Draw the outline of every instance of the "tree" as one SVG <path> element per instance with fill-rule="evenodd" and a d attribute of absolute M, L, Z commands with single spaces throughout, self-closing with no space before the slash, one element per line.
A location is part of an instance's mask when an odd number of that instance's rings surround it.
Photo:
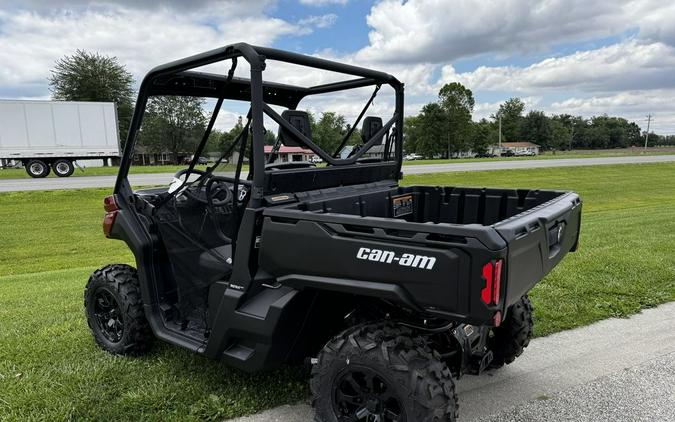
<path fill-rule="evenodd" d="M 342 141 L 342 140 L 348 129 L 344 116 L 334 112 L 324 112 L 318 121 L 315 121 L 313 117 L 309 119 L 312 127 L 313 142 L 320 146 L 325 151 L 332 154 Z"/>
<path fill-rule="evenodd" d="M 449 159 L 454 151 L 455 152 L 466 150 L 470 147 L 471 118 L 475 102 L 473 96 L 472 91 L 459 83 L 455 82 L 444 85 L 439 92 L 439 103 L 445 114 L 444 120 L 446 128 L 445 139 L 446 137 L 446 151 Z"/>
<path fill-rule="evenodd" d="M 433 157 L 447 153 L 446 144 L 447 137 L 446 133 L 447 129 L 447 124 L 445 123 L 446 113 L 439 103 L 429 103 L 423 107 L 418 119 L 419 138 L 416 143 L 416 152 L 426 157 Z"/>
<path fill-rule="evenodd" d="M 557 119 L 550 119 L 550 128 L 551 136 L 548 148 L 554 151 L 568 149 L 572 138 L 571 130 L 566 127 L 563 122 Z"/>
<path fill-rule="evenodd" d="M 497 145 L 498 141 L 498 129 L 494 123 L 484 118 L 473 124 L 471 140 L 471 150 L 478 155 L 483 155 L 487 153 L 489 148 L 493 145 Z"/>
<path fill-rule="evenodd" d="M 501 116 L 502 124 L 502 135 L 504 140 L 508 142 L 518 141 L 521 129 L 522 116 L 525 106 L 524 102 L 520 98 L 513 97 L 501 104 L 496 114 L 491 117 L 497 121 Z"/>
<path fill-rule="evenodd" d="M 117 104 L 118 126 L 121 140 L 125 141 L 133 112 L 132 89 L 133 79 L 131 73 L 127 71 L 124 65 L 120 64 L 116 57 L 106 56 L 81 50 L 77 50 L 73 56 L 65 56 L 57 61 L 48 79 L 53 99 L 65 101 L 90 101 L 113 102 Z"/>
<path fill-rule="evenodd" d="M 525 118 L 523 118 L 521 126 L 521 139 L 535 143 L 539 145 L 544 149 L 549 149 L 552 138 L 551 128 L 549 118 L 541 111 L 536 111 L 534 110 L 529 112 Z"/>
<path fill-rule="evenodd" d="M 152 151 L 158 152 L 171 151 L 175 163 L 179 165 L 181 158 L 192 154 L 205 130 L 207 120 L 202 108 L 204 100 L 197 97 L 169 96 L 152 97 L 148 103 L 145 114 L 142 134 L 138 142 Z"/>
<path fill-rule="evenodd" d="M 418 116 L 412 116 L 404 118 L 404 126 L 403 130 L 404 134 L 404 151 L 418 153 L 418 145 L 421 135 L 421 118 L 418 114 Z"/>

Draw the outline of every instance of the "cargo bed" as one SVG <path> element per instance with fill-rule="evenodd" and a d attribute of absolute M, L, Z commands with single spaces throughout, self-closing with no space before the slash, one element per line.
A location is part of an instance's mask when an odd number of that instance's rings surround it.
<path fill-rule="evenodd" d="M 497 310 L 502 312 L 530 289 L 554 267 L 566 253 L 576 247 L 580 221 L 581 201 L 574 192 L 543 190 L 415 186 L 401 187 L 380 183 L 298 193 L 292 203 L 266 209 L 260 251 L 260 266 L 283 283 L 298 287 L 317 287 L 383 297 L 425 313 L 480 324 L 489 324 Z M 500 298 L 496 304 L 485 304 L 480 293 L 487 286 L 483 273 L 486 264 L 500 262 L 501 272 Z"/>

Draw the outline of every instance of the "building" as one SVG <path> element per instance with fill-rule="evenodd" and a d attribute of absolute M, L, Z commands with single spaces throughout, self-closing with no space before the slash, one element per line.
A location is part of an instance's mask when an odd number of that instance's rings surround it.
<path fill-rule="evenodd" d="M 540 150 L 540 146 L 531 142 L 523 141 L 525 142 L 503 142 L 501 145 L 501 150 L 496 146 L 492 148 L 494 155 L 498 155 L 529 156 L 539 155 Z"/>
<path fill-rule="evenodd" d="M 275 162 L 293 162 L 312 161 L 316 156 L 312 150 L 296 146 L 285 146 L 283 145 L 279 148 Z M 265 159 L 268 160 L 273 148 L 271 145 L 265 145 L 264 147 Z"/>

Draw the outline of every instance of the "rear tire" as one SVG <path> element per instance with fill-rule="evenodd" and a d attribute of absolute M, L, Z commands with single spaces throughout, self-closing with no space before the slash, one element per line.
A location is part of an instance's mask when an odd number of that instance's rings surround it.
<path fill-rule="evenodd" d="M 84 296 L 84 303 L 87 322 L 92 332 L 95 342 L 103 349 L 113 354 L 130 355 L 139 355 L 147 352 L 150 348 L 154 339 L 148 323 L 145 317 L 139 282 L 136 270 L 130 266 L 122 264 L 112 264 L 97 270 L 91 275 L 85 289 Z"/>
<path fill-rule="evenodd" d="M 59 177 L 67 177 L 73 174 L 75 168 L 73 162 L 69 160 L 63 159 L 59 159 L 52 163 L 52 169 L 55 175 Z"/>
<path fill-rule="evenodd" d="M 335 337 L 325 345 L 312 369 L 310 384 L 316 421 L 325 422 L 368 420 L 409 422 L 436 421 L 455 421 L 457 417 L 457 398 L 451 374 L 445 363 L 427 345 L 424 339 L 407 328 L 388 323 L 370 323 L 351 328 Z"/>
<path fill-rule="evenodd" d="M 50 168 L 48 164 L 42 160 L 33 159 L 35 160 L 30 160 L 24 164 L 26 171 L 30 177 L 35 178 L 45 178 L 50 172 Z"/>
<path fill-rule="evenodd" d="M 527 294 L 510 307 L 504 320 L 499 327 L 492 329 L 491 337 L 488 340 L 488 349 L 492 351 L 493 355 L 493 359 L 490 365 L 491 368 L 499 368 L 506 364 L 510 364 L 523 353 L 524 349 L 528 346 L 533 333 L 533 308 Z"/>

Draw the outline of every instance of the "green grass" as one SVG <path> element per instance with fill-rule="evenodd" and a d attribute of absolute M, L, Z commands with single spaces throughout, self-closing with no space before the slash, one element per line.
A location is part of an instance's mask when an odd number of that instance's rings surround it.
<path fill-rule="evenodd" d="M 132 257 L 121 242 L 104 239 L 101 231 L 102 197 L 109 192 L 105 189 L 0 194 L 0 236 L 4 247 L 0 259 L 0 420 L 214 420 L 241 415 L 308 397 L 305 371 L 289 369 L 250 375 L 161 343 L 145 358 L 112 357 L 96 348 L 87 329 L 82 307 L 82 290 L 92 269 L 110 262 L 132 262 Z M 406 176 L 405 184 L 461 185 L 574 189 L 585 199 L 580 250 L 570 255 L 531 292 L 536 312 L 536 335 L 540 336 L 614 316 L 622 317 L 675 298 L 675 163 L 435 174 Z"/>
<path fill-rule="evenodd" d="M 476 158 L 448 159 L 430 159 L 410 161 L 404 161 L 404 165 L 416 165 L 473 162 L 498 161 L 544 160 L 555 159 L 565 159 L 586 158 L 609 157 L 640 156 L 651 155 L 664 155 L 675 154 L 675 147 L 670 148 L 650 148 L 646 151 L 640 148 L 632 148 L 608 150 L 574 150 L 568 151 L 546 152 L 536 156 L 504 157 Z"/>

